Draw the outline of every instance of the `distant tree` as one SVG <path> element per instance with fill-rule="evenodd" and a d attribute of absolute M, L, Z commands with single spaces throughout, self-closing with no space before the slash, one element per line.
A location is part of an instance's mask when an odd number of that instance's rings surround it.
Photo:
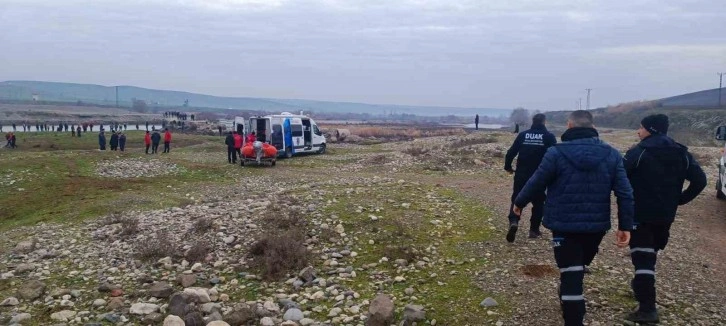
<path fill-rule="evenodd" d="M 528 110 L 520 107 L 514 109 L 511 114 L 510 117 L 510 122 L 517 124 L 521 126 L 527 124 L 527 123 L 530 119 L 530 115 Z"/>
<path fill-rule="evenodd" d="M 137 112 L 142 113 L 146 113 L 148 109 L 148 107 L 145 101 L 143 100 L 141 100 L 133 99 L 132 109 Z"/>

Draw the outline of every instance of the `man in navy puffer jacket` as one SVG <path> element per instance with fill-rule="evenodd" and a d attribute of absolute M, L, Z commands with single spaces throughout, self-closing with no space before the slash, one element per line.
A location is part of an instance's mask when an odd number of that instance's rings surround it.
<path fill-rule="evenodd" d="M 544 226 L 552 231 L 555 259 L 560 270 L 560 300 L 565 326 L 582 325 L 586 309 L 583 288 L 584 266 L 590 263 L 596 254 L 600 243 L 606 232 L 611 228 L 610 205 L 611 192 L 616 193 L 618 208 L 618 230 L 616 234 L 616 244 L 620 247 L 628 246 L 634 213 L 633 193 L 625 171 L 622 158 L 618 151 L 599 139 L 599 135 L 593 127 L 593 120 L 590 111 L 579 110 L 572 113 L 568 120 L 568 130 L 561 136 L 562 142 L 548 149 L 539 167 L 516 198 L 514 212 L 520 215 L 522 209 L 540 192 L 547 190 L 547 196 L 543 221 Z"/>

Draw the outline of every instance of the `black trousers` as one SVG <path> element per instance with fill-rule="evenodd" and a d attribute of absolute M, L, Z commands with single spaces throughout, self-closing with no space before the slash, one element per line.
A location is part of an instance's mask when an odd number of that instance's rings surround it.
<path fill-rule="evenodd" d="M 154 154 L 158 153 L 158 151 L 159 143 L 152 143 L 152 154 Z"/>
<path fill-rule="evenodd" d="M 631 234 L 630 249 L 631 259 L 635 269 L 635 274 L 631 284 L 633 290 L 636 298 L 639 303 L 639 310 L 645 312 L 652 312 L 656 310 L 655 268 L 657 261 L 657 252 L 665 248 L 669 239 L 670 224 L 661 225 L 644 223 L 646 224 L 637 224 Z"/>
<path fill-rule="evenodd" d="M 583 288 L 584 266 L 591 263 L 598 251 L 599 246 L 606 232 L 596 233 L 564 233 L 553 231 L 553 246 L 555 258 L 557 265 L 560 270 L 560 288 L 559 292 L 562 315 L 566 326 L 582 326 L 586 308 L 585 299 L 583 295 Z"/>
<path fill-rule="evenodd" d="M 170 149 L 170 142 L 164 142 L 164 148 L 163 153 L 169 153 Z"/>
<path fill-rule="evenodd" d="M 147 144 L 145 146 L 145 153 L 148 154 L 149 154 L 149 150 L 150 146 L 151 145 Z"/>
<path fill-rule="evenodd" d="M 238 150 L 233 147 L 229 147 L 227 148 L 228 158 L 228 162 L 231 163 L 236 163 L 237 157 L 237 152 Z"/>
<path fill-rule="evenodd" d="M 544 210 L 544 204 L 546 197 L 545 192 L 537 194 L 532 201 L 532 208 L 530 220 L 530 230 L 535 231 L 539 231 L 542 221 Z M 519 223 L 520 217 L 514 214 L 513 211 L 514 202 L 519 193 L 524 187 L 531 176 L 530 174 L 519 175 L 515 173 L 509 216 L 508 217 L 510 223 Z"/>

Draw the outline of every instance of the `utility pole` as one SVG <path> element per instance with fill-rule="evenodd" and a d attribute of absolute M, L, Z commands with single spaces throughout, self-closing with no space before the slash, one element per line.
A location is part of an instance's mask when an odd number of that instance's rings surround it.
<path fill-rule="evenodd" d="M 587 96 L 586 109 L 589 110 L 590 108 L 590 93 L 592 89 L 591 88 L 587 88 L 585 89 L 587 92 Z"/>
<path fill-rule="evenodd" d="M 722 96 L 722 83 L 723 75 L 726 74 L 726 73 L 722 72 L 718 73 L 716 74 L 718 74 L 720 78 L 719 85 L 719 93 L 718 102 L 718 108 L 721 108 L 722 100 L 721 102 Z"/>
<path fill-rule="evenodd" d="M 579 98 L 579 103 L 578 110 L 582 110 L 582 98 Z"/>

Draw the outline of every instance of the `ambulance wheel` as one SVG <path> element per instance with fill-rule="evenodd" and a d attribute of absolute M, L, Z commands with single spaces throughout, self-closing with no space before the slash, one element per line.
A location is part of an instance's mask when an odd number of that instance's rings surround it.
<path fill-rule="evenodd" d="M 276 164 L 276 160 L 272 160 L 271 162 L 271 166 L 275 166 Z"/>
<path fill-rule="evenodd" d="M 318 154 L 324 154 L 326 151 L 326 144 L 321 144 L 319 151 L 318 149 Z"/>
<path fill-rule="evenodd" d="M 717 183 L 717 188 L 716 197 L 721 200 L 726 200 L 726 194 L 723 193 L 722 189 L 723 187 L 722 182 L 719 177 L 719 179 Z"/>
<path fill-rule="evenodd" d="M 290 147 L 286 147 L 285 152 L 285 157 L 287 158 L 291 158 L 292 156 L 292 148 Z"/>

